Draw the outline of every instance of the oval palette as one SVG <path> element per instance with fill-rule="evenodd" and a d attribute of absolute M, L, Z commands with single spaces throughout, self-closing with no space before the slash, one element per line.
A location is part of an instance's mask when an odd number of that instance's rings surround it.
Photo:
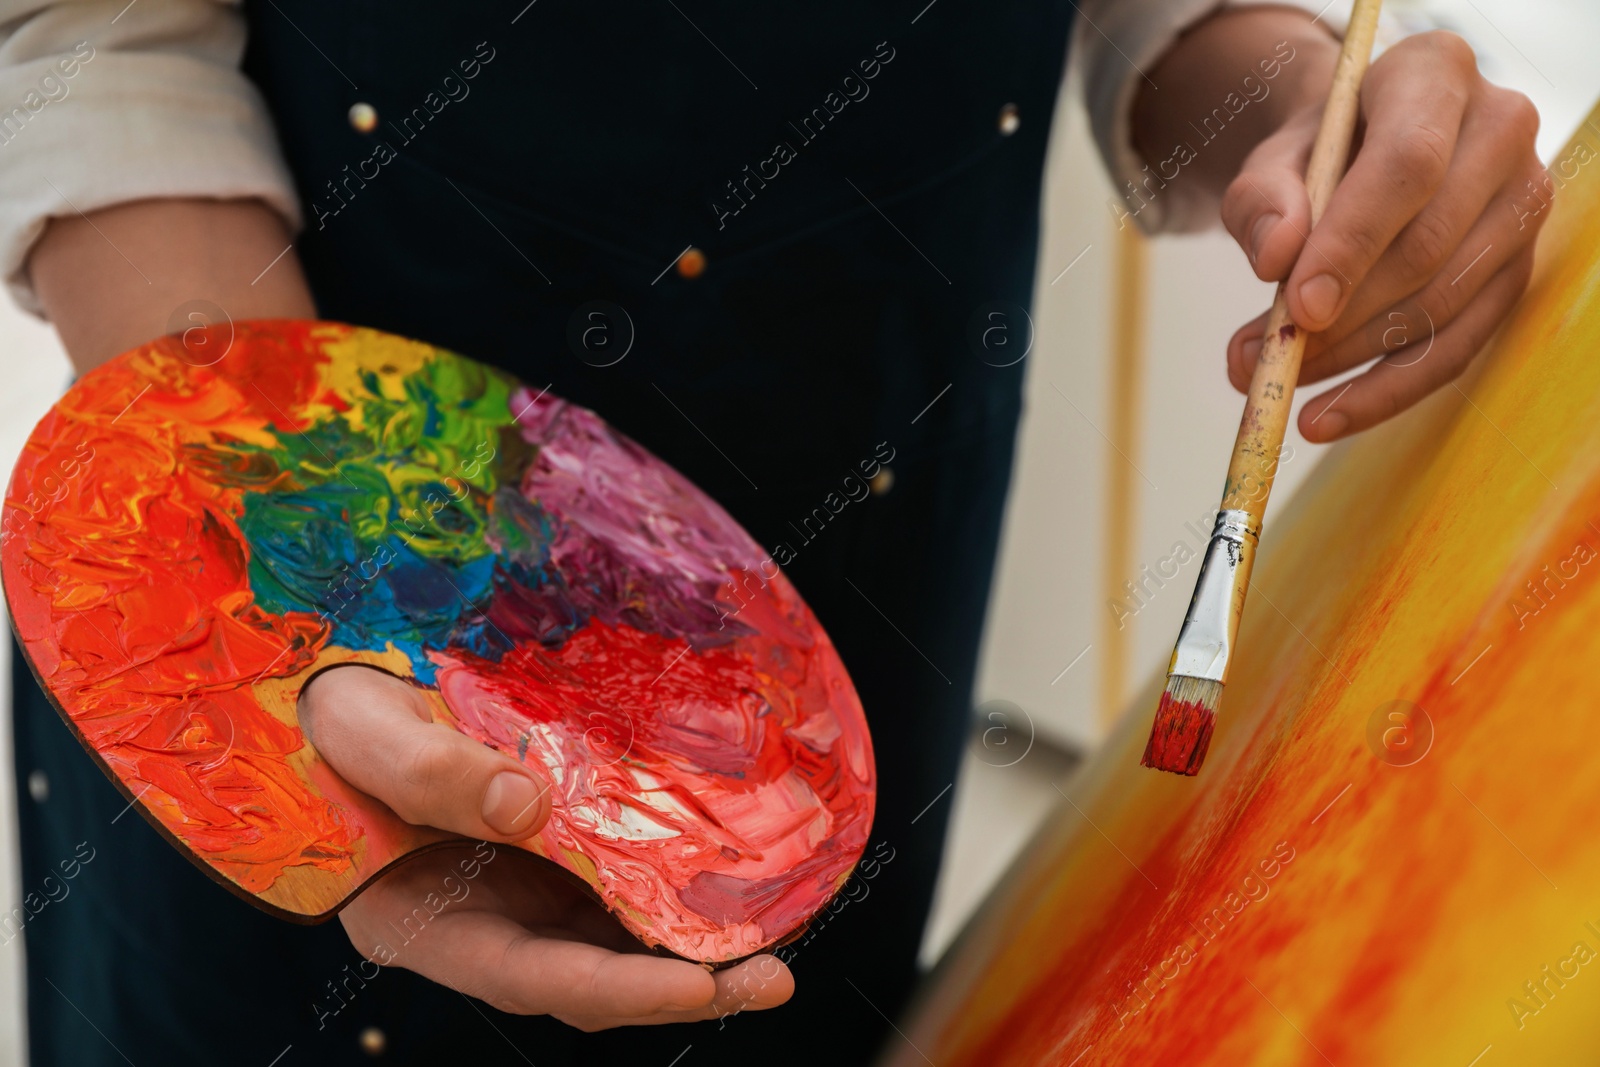
<path fill-rule="evenodd" d="M 262 908 L 295 921 L 323 921 L 393 863 L 461 839 L 404 821 L 336 776 L 298 729 L 296 697 L 316 671 L 354 661 L 387 670 L 419 687 L 438 721 L 533 766 L 554 783 L 552 817 L 525 846 L 578 878 L 643 942 L 698 962 L 732 961 L 794 937 L 845 881 L 869 838 L 876 785 L 871 743 L 856 693 L 827 635 L 776 565 L 722 509 L 678 473 L 595 416 L 470 359 L 398 336 L 334 323 L 264 320 L 158 339 L 83 376 L 31 433 L 8 489 L 0 552 L 7 604 L 30 666 L 74 732 L 135 807 L 207 873 Z"/>

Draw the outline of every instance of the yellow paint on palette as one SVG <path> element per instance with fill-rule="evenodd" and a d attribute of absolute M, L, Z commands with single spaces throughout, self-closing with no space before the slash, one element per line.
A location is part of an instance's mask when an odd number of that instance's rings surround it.
<path fill-rule="evenodd" d="M 405 398 L 405 380 L 420 371 L 430 359 L 433 348 L 427 344 L 396 335 L 380 334 L 353 336 L 332 327 L 318 332 L 327 339 L 323 349 L 329 357 L 323 371 L 323 383 L 338 396 L 355 396 L 369 393 L 397 403 Z M 362 405 L 341 407 L 338 412 L 357 429 L 366 429 Z M 324 404 L 310 404 L 306 410 L 315 418 L 329 417 L 334 410 Z"/>
<path fill-rule="evenodd" d="M 1206 769 L 1194 780 L 1140 769 L 1138 760 L 1159 684 L 1086 769 L 1065 785 L 1065 802 L 940 968 L 891 1059 L 897 1065 L 1305 1064 L 1490 1066 L 1600 1063 L 1600 719 L 1595 682 L 1600 646 L 1600 164 L 1600 108 L 1550 169 L 1557 189 L 1549 209 L 1528 193 L 1505 211 L 1549 210 L 1534 286 L 1467 378 L 1402 418 L 1334 449 L 1285 512 L 1269 517 L 1237 660 Z M 1406 350 L 1425 360 L 1425 337 Z"/>

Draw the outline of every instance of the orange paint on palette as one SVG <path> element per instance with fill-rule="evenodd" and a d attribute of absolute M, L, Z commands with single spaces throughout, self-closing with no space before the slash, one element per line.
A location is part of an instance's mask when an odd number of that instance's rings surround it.
<path fill-rule="evenodd" d="M 1192 779 L 1152 774 L 1137 767 L 1147 719 L 1132 717 L 1066 788 L 1075 805 L 1057 811 L 940 971 L 892 1064 L 972 1065 L 1209 1064 L 1439 1065 L 1600 1062 L 1600 979 L 1585 977 L 1600 948 L 1600 798 L 1600 719 L 1594 715 L 1594 666 L 1600 654 L 1600 524 L 1600 260 L 1600 177 L 1580 172 L 1557 197 L 1533 286 L 1461 390 L 1444 389 L 1411 414 L 1334 448 L 1291 505 L 1269 523 L 1254 577 L 1256 609 L 1247 615 L 1204 775 Z M 1155 703 L 1155 685 L 1134 708 Z"/>
<path fill-rule="evenodd" d="M 245 407 L 236 391 L 218 390 L 200 398 L 172 388 L 141 409 L 128 379 L 92 374 L 35 431 L 11 484 L 6 529 L 9 544 L 24 546 L 5 555 L 8 599 L 16 628 L 34 665 L 73 713 L 82 739 L 115 773 L 155 789 L 149 803 L 162 807 L 176 833 L 252 892 L 267 888 L 292 865 L 313 865 L 332 871 L 347 865 L 357 831 L 330 804 L 290 776 L 269 769 L 303 744 L 299 731 L 268 716 L 250 694 L 249 683 L 263 675 L 290 675 L 311 663 L 327 634 L 312 615 L 273 616 L 254 605 L 245 580 L 246 554 L 228 514 L 238 501 L 188 468 L 180 427 L 207 426 L 230 436 L 259 433 L 264 422 L 238 416 Z M 174 422 L 173 410 L 187 402 L 190 418 Z"/>
<path fill-rule="evenodd" d="M 149 343 L 84 376 L 31 435 L 8 490 L 0 560 L 14 623 L 31 666 L 79 738 L 147 818 L 224 885 L 286 918 L 323 920 L 394 861 L 456 839 L 403 821 L 338 778 L 298 730 L 295 699 L 317 669 L 356 661 L 390 671 L 421 689 L 439 719 L 520 761 L 538 762 L 554 790 L 550 823 L 526 846 L 584 880 L 625 927 L 647 944 L 712 964 L 740 958 L 798 935 L 846 879 L 868 841 L 876 777 L 862 709 L 835 650 L 798 594 L 748 535 L 686 479 L 587 412 L 451 353 L 398 337 L 331 323 L 268 322 Z"/>

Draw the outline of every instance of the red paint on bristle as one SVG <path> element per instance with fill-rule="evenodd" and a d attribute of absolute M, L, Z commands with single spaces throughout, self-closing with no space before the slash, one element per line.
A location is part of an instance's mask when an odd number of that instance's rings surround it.
<path fill-rule="evenodd" d="M 1174 699 L 1170 693 L 1163 692 L 1147 745 L 1141 761 L 1142 766 L 1189 776 L 1197 774 L 1207 754 L 1215 721 L 1215 712 L 1198 702 Z"/>

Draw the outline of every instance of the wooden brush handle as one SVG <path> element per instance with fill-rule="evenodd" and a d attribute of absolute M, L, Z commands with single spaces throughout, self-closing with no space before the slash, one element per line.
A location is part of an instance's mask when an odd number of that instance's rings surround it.
<path fill-rule="evenodd" d="M 1306 333 L 1293 323 L 1288 312 L 1284 283 L 1278 285 L 1232 455 L 1221 508 L 1245 510 L 1259 526 L 1275 475 L 1306 342 Z M 1324 213 L 1346 164 L 1358 113 L 1360 85 L 1368 64 L 1382 0 L 1356 0 L 1305 177 L 1313 229 Z M 1321 255 L 1308 243 L 1301 255 Z"/>

